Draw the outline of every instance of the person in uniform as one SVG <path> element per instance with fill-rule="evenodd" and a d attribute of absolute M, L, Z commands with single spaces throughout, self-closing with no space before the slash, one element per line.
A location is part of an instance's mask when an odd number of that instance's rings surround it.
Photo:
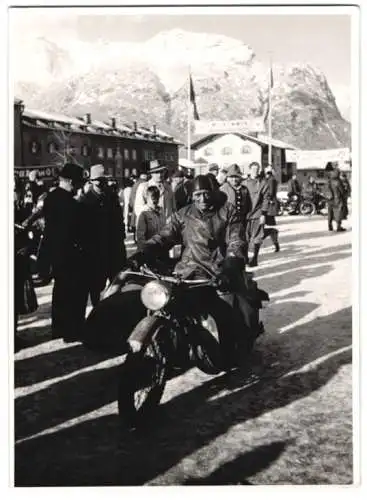
<path fill-rule="evenodd" d="M 347 230 L 341 225 L 344 218 L 346 218 L 347 208 L 347 197 L 344 188 L 340 179 L 340 172 L 337 168 L 330 172 L 330 178 L 326 187 L 325 197 L 328 202 L 328 230 L 333 232 L 333 221 L 336 221 L 336 232 L 343 232 Z"/>
<path fill-rule="evenodd" d="M 249 263 L 249 267 L 256 267 L 258 264 L 258 256 L 261 245 L 264 238 L 264 233 L 265 217 L 268 213 L 269 201 L 269 185 L 260 176 L 261 168 L 258 162 L 253 162 L 249 165 L 250 177 L 244 181 L 244 184 L 248 190 L 250 195 L 251 205 L 248 215 L 246 230 L 249 249 L 253 251 L 253 256 Z"/>
<path fill-rule="evenodd" d="M 279 252 L 280 249 L 278 237 L 278 230 L 273 226 L 276 226 L 276 221 L 275 217 L 277 214 L 278 201 L 277 198 L 277 192 L 278 182 L 274 176 L 274 172 L 271 166 L 267 166 L 265 170 L 265 180 L 268 185 L 269 189 L 269 203 L 267 213 L 265 217 L 264 240 L 269 236 L 273 243 L 275 252 Z"/>
<path fill-rule="evenodd" d="M 83 220 L 83 247 L 85 252 L 86 284 L 93 306 L 97 305 L 100 299 L 100 295 L 105 287 L 108 278 L 110 282 L 125 263 L 126 259 L 126 251 L 124 242 L 125 236 L 125 230 L 123 218 L 123 212 L 119 202 L 117 194 L 110 190 L 108 186 L 108 179 L 103 165 L 99 164 L 91 167 L 90 174 L 91 189 L 80 198 Z"/>
<path fill-rule="evenodd" d="M 52 338 L 63 338 L 65 342 L 72 342 L 78 340 L 82 330 L 85 317 L 84 301 L 85 291 L 83 268 L 82 237 L 80 204 L 73 197 L 83 182 L 83 167 L 70 163 L 66 163 L 61 170 L 59 176 L 59 185 L 54 190 L 49 192 L 44 201 L 43 214 L 45 219 L 44 240 L 48 260 L 51 265 L 54 282 L 52 297 Z"/>
<path fill-rule="evenodd" d="M 242 183 L 242 173 L 240 168 L 237 164 L 233 164 L 228 169 L 226 181 L 219 189 L 226 195 L 226 200 L 234 206 L 242 224 L 244 229 L 246 228 L 248 215 L 251 207 L 251 198 L 248 189 Z"/>
<path fill-rule="evenodd" d="M 181 170 L 177 170 L 172 176 L 172 180 L 171 185 L 174 195 L 175 199 L 176 210 L 178 210 L 190 203 L 191 199 L 191 184 L 193 183 L 186 179 L 185 178 L 184 174 Z"/>

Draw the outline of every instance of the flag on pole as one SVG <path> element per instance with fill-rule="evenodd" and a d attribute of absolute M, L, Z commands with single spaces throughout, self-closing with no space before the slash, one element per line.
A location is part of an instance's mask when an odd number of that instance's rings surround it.
<path fill-rule="evenodd" d="M 199 120 L 199 116 L 196 103 L 196 97 L 193 85 L 192 77 L 191 76 L 191 72 L 189 75 L 189 84 L 190 88 L 189 89 L 190 97 L 190 101 L 193 106 L 194 115 L 194 119 L 197 120 Z"/>
<path fill-rule="evenodd" d="M 270 94 L 272 89 L 274 85 L 273 73 L 272 66 L 270 68 L 270 72 L 268 86 L 268 96 L 267 101 L 266 108 L 263 119 L 264 123 L 267 121 L 269 113 L 270 106 L 270 102 L 271 96 Z"/>

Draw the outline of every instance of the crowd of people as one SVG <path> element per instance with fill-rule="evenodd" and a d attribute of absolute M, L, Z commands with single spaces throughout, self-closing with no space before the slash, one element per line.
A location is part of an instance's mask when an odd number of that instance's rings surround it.
<path fill-rule="evenodd" d="M 14 179 L 14 220 L 16 224 L 15 257 L 15 316 L 31 312 L 37 308 L 37 300 L 33 290 L 31 272 L 24 237 L 28 229 L 39 226 L 41 235 L 37 249 L 39 274 L 51 276 L 54 280 L 52 299 L 52 338 L 63 338 L 66 343 L 79 340 L 85 318 L 88 298 L 94 307 L 99 303 L 102 291 L 121 269 L 128 265 L 125 243 L 127 232 L 132 232 L 140 256 L 149 252 L 149 248 L 155 247 L 155 258 L 169 261 L 169 248 L 174 244 L 179 245 L 179 261 L 186 274 L 195 260 L 214 268 L 219 256 L 230 255 L 230 247 L 237 248 L 240 241 L 242 248 L 242 266 L 257 267 L 261 245 L 266 237 L 271 237 L 275 253 L 280 250 L 276 225 L 278 183 L 270 166 L 264 169 L 256 162 L 250 163 L 248 175 L 244 177 L 240 167 L 234 164 L 224 170 L 213 164 L 207 174 L 194 177 L 191 172 L 178 169 L 170 176 L 165 165 L 153 160 L 138 178 L 125 180 L 122 186 L 108 176 L 102 164 L 91 166 L 87 180 L 82 167 L 69 163 L 63 166 L 57 179 L 47 187 L 38 179 L 35 171 L 30 174 L 27 183 Z M 344 200 L 346 191 L 338 172 L 334 171 L 328 184 L 329 215 L 329 230 L 334 219 L 337 223 L 337 231 L 341 230 L 341 220 L 346 217 Z M 297 180 L 292 179 L 291 190 L 298 193 Z M 15 335 L 16 348 L 21 348 L 20 341 Z M 231 234 L 222 235 L 223 228 Z"/>

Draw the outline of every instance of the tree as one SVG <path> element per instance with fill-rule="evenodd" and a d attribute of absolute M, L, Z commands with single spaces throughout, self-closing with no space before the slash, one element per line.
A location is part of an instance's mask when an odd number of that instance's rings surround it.
<path fill-rule="evenodd" d="M 53 154 L 53 164 L 57 166 L 61 166 L 68 162 L 70 162 L 83 167 L 83 166 L 78 157 L 81 156 L 77 153 L 76 148 L 73 143 L 73 132 L 63 129 L 59 130 L 54 130 L 52 136 L 54 146 L 54 150 L 49 152 Z"/>

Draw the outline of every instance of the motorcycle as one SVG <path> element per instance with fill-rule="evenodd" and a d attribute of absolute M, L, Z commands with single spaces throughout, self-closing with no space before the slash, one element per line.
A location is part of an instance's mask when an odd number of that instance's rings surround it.
<path fill-rule="evenodd" d="M 280 216 L 285 214 L 292 215 L 296 215 L 300 213 L 300 205 L 301 201 L 299 197 L 295 195 L 294 195 L 287 199 L 283 199 L 279 200 L 278 206 L 278 210 L 277 215 Z"/>
<path fill-rule="evenodd" d="M 130 270 L 122 272 L 107 290 L 101 303 L 102 306 L 115 297 L 115 304 L 120 291 L 124 291 L 129 302 L 125 307 L 133 316 L 136 323 L 128 334 L 126 324 L 131 325 L 131 317 L 124 315 L 124 325 L 121 314 L 120 333 L 115 339 L 115 349 L 126 354 L 120 367 L 118 383 L 118 405 L 119 415 L 123 423 L 129 427 L 136 427 L 147 419 L 159 404 L 168 378 L 175 369 L 185 370 L 194 365 L 205 373 L 212 375 L 238 367 L 238 362 L 233 360 L 236 354 L 241 363 L 248 357 L 258 336 L 263 332 L 262 322 L 258 321 L 258 328 L 248 334 L 243 334 L 244 322 L 232 293 L 221 291 L 222 299 L 217 296 L 219 283 L 217 278 L 212 272 L 208 279 L 197 279 L 189 280 L 173 275 L 161 274 L 143 265 L 138 273 Z M 87 323 L 95 324 L 98 313 L 98 306 L 87 319 Z M 91 347 L 91 340 L 87 333 L 84 344 Z M 139 305 L 143 305 L 143 315 L 141 310 L 136 314 Z M 231 319 L 237 328 L 229 328 Z"/>
<path fill-rule="evenodd" d="M 311 216 L 316 214 L 326 216 L 328 212 L 327 202 L 325 198 L 320 195 L 316 200 L 311 198 L 304 198 L 300 205 L 300 214 L 305 216 L 307 215 Z"/>

